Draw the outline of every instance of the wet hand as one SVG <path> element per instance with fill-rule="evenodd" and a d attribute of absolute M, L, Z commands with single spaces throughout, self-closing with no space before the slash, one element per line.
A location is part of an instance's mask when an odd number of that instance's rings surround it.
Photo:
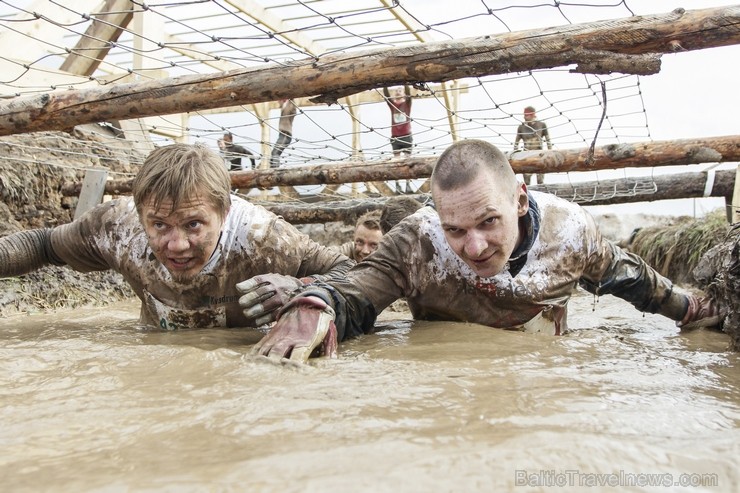
<path fill-rule="evenodd" d="M 334 312 L 322 299 L 311 296 L 306 296 L 293 299 L 284 308 L 279 311 L 277 322 L 270 331 L 252 350 L 253 354 L 265 356 L 277 360 L 284 358 L 305 363 L 312 355 L 336 357 L 337 347 L 337 333 L 334 321 Z"/>
<path fill-rule="evenodd" d="M 718 308 L 714 300 L 708 297 L 704 297 L 700 298 L 693 295 L 688 295 L 689 305 L 687 311 L 682 320 L 677 322 L 676 325 L 684 330 L 688 330 L 703 327 L 718 327 L 722 318 Z"/>
<path fill-rule="evenodd" d="M 299 279 L 279 274 L 267 274 L 256 276 L 248 280 L 236 284 L 237 291 L 243 295 L 239 299 L 239 303 L 246 318 L 256 326 L 263 325 L 274 321 L 278 310 L 284 305 L 303 284 Z"/>

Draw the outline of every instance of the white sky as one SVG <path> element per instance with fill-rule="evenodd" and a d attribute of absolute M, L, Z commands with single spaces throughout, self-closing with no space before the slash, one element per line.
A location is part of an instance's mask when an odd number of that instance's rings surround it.
<path fill-rule="evenodd" d="M 734 46 L 663 55 L 660 74 L 639 77 L 651 136 L 655 140 L 667 140 L 730 135 L 740 135 L 740 95 L 740 46 Z M 723 199 L 705 198 L 593 207 L 588 208 L 594 213 L 641 213 L 675 215 L 702 215 L 711 210 L 725 206 Z M 667 13 L 679 7 L 688 10 L 737 5 L 737 2 L 704 0 L 638 0 L 628 2 L 629 7 L 638 15 Z M 450 3 L 444 0 L 405 0 L 404 4 L 423 4 L 431 12 L 444 12 L 444 6 L 449 7 Z M 662 168 L 653 170 L 654 174 L 704 170 L 713 165 Z M 602 179 L 624 176 L 623 171 L 615 172 L 598 172 L 598 177 Z M 590 9 L 591 18 L 582 20 L 570 16 L 572 22 L 594 21 L 593 12 L 607 12 L 601 9 Z M 534 28 L 529 19 L 525 26 L 508 25 L 513 30 Z M 543 18 L 540 27 L 550 27 L 558 24 Z M 467 2 L 456 1 L 455 6 L 455 17 L 460 16 L 459 6 Z M 734 169 L 737 164 L 724 164 L 715 169 Z M 643 169 L 629 174 L 644 176 L 650 172 Z M 622 10 L 615 10 L 614 16 L 624 17 Z M 495 7 L 497 2 L 487 1 L 488 7 Z M 482 34 L 468 30 L 466 36 Z M 590 173 L 584 175 L 583 179 L 594 179 Z M 614 4 L 618 2 L 586 2 L 592 4 L 603 3 Z M 466 23 L 466 29 L 471 29 L 471 25 Z"/>
<path fill-rule="evenodd" d="M 650 139 L 667 140 L 740 134 L 738 84 L 740 72 L 740 45 L 728 47 L 664 55 L 660 74 L 639 77 L 641 96 L 646 113 Z M 573 2 L 561 4 L 561 11 L 551 8 L 554 2 L 543 0 L 517 0 L 517 8 L 497 9 L 505 3 L 493 0 L 402 0 L 400 4 L 423 23 L 437 28 L 432 33 L 437 40 L 458 39 L 481 35 L 540 28 L 629 16 L 629 11 L 617 0 L 590 0 L 581 6 Z M 335 106 L 326 108 L 314 107 L 296 118 L 293 134 L 304 140 L 302 157 L 331 156 L 334 146 L 346 155 L 351 127 L 348 114 Z M 505 107 L 503 112 L 518 115 L 526 102 L 546 109 L 538 115 L 548 120 L 556 147 L 587 147 L 577 140 L 591 137 L 586 130 L 580 136 L 565 125 L 559 125 L 553 108 L 549 108 L 540 100 L 531 100 L 533 79 L 520 81 L 514 77 L 509 81 L 496 81 L 494 102 Z M 191 127 L 205 130 L 197 138 L 214 146 L 222 125 L 234 131 L 237 142 L 259 152 L 254 144 L 260 140 L 259 127 L 253 115 L 238 113 L 205 119 L 191 118 Z M 436 99 L 415 100 L 413 112 L 415 143 L 427 140 L 419 147 L 435 153 L 448 144 L 444 136 L 436 138 L 437 129 L 445 129 L 444 110 Z M 594 212 L 613 211 L 677 214 L 701 214 L 724 205 L 722 199 L 701 199 L 592 208 Z M 361 107 L 362 122 L 379 130 L 362 135 L 362 145 L 368 158 L 377 158 L 382 152 L 389 156 L 388 132 L 389 116 L 384 102 Z M 628 0 L 627 5 L 637 15 L 664 14 L 680 7 L 690 10 L 736 5 L 731 1 L 701 0 Z M 688 167 L 609 171 L 590 174 L 547 175 L 547 182 L 618 178 L 630 174 L 647 175 L 706 169 L 709 165 Z M 461 96 L 460 108 L 482 121 L 493 114 L 492 96 L 477 102 L 480 92 L 472 91 Z M 498 137 L 488 130 L 494 144 L 510 147 L 517 121 L 507 116 Z M 585 110 L 591 119 L 601 111 L 596 105 Z M 610 112 L 620 104 L 628 104 L 617 99 L 609 102 Z M 649 139 L 621 134 L 621 138 L 633 141 Z M 597 145 L 609 144 L 608 137 L 601 134 Z M 486 8 L 494 9 L 495 16 L 481 14 Z M 547 75 L 539 73 L 536 82 L 549 80 Z M 724 164 L 717 168 L 730 169 L 736 166 Z M 571 75 L 568 83 L 576 83 L 576 76 Z M 274 131 L 269 139 L 274 142 L 276 136 Z M 637 120 L 644 122 L 644 116 L 637 116 Z M 274 0 L 261 0 L 267 5 Z M 332 142 L 331 135 L 340 136 Z"/>

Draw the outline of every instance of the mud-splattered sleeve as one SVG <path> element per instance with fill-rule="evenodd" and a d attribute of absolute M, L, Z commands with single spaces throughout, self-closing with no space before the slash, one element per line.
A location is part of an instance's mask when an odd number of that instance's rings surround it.
<path fill-rule="evenodd" d="M 610 241 L 602 237 L 592 217 L 584 211 L 586 223 L 584 236 L 585 246 L 588 252 L 584 272 L 581 278 L 580 285 L 589 292 L 599 295 L 611 294 L 627 301 L 641 311 L 656 313 L 665 311 L 663 305 L 667 303 L 671 297 L 673 290 L 672 282 L 658 273 L 640 257 L 622 249 Z"/>
<path fill-rule="evenodd" d="M 346 279 L 338 279 L 315 283 L 307 288 L 302 294 L 320 297 L 334 308 L 336 314 L 335 323 L 337 327 L 339 340 L 344 340 L 366 333 L 371 333 L 378 313 L 397 299 L 404 297 L 407 289 L 409 276 L 409 260 L 412 246 L 418 243 L 415 230 L 408 230 L 404 228 L 395 228 L 383 237 L 377 250 L 353 267 L 348 273 Z"/>
<path fill-rule="evenodd" d="M 109 201 L 89 211 L 78 219 L 70 223 L 56 227 L 52 232 L 51 241 L 55 254 L 73 269 L 82 272 L 107 270 L 111 268 L 101 250 L 101 244 L 106 244 L 108 238 L 103 238 L 105 234 L 103 225 L 108 217 L 117 215 L 114 211 L 118 201 Z"/>
<path fill-rule="evenodd" d="M 301 260 L 295 277 L 301 278 L 310 277 L 316 280 L 343 279 L 355 262 L 336 249 L 327 247 L 314 241 L 278 216 L 272 223 L 271 234 L 277 235 L 291 244 L 296 246 Z"/>

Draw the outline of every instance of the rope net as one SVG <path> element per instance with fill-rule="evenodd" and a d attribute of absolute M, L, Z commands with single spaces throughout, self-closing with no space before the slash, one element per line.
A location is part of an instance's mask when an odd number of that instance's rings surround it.
<path fill-rule="evenodd" d="M 191 74 L 206 74 L 235 69 L 254 69 L 336 54 L 556 26 L 635 16 L 627 1 L 594 0 L 587 3 L 519 0 L 511 2 L 460 0 L 453 3 L 428 0 L 277 0 L 243 1 L 201 0 L 164 2 L 79 0 L 74 2 L 8 0 L 0 3 L 0 45 L 5 47 L 0 74 L 0 97 L 12 98 L 65 90 L 84 89 Z M 412 110 L 413 156 L 436 156 L 456 139 L 483 139 L 513 153 L 518 125 L 523 123 L 524 106 L 534 106 L 537 118 L 546 124 L 553 149 L 652 140 L 639 75 L 595 75 L 570 72 L 570 67 L 462 79 L 442 84 L 421 84 L 413 87 Z M 152 146 L 176 141 L 201 142 L 218 151 L 218 139 L 231 132 L 234 143 L 251 151 L 259 167 L 269 168 L 270 152 L 279 136 L 279 104 L 275 102 L 147 118 L 133 124 L 117 121 L 99 122 L 98 129 L 109 138 L 62 147 L 39 158 L 33 143 L 3 137 L 5 149 L 20 148 L 0 154 L 0 160 L 26 160 L 29 166 L 45 167 L 68 166 L 78 152 L 96 155 L 96 147 L 106 147 L 105 156 L 119 155 L 137 166 Z M 313 104 L 306 97 L 295 101 L 299 108 L 293 124 L 292 140 L 280 157 L 280 165 L 289 167 L 352 161 L 379 162 L 393 158 L 390 142 L 391 113 L 380 88 L 362 93 L 349 104 L 343 99 L 334 105 Z M 650 177 L 640 182 L 626 177 L 624 186 L 587 190 L 577 189 L 578 173 L 565 173 L 547 179 L 572 182 L 575 192 L 570 199 L 655 193 Z M 373 191 L 367 184 L 346 184 L 325 192 L 325 186 L 296 186 L 301 195 L 320 196 L 351 192 L 354 196 Z M 276 189 L 270 192 L 254 190 L 249 193 L 257 200 L 271 193 L 292 201 Z M 134 176 L 129 172 L 113 171 L 110 178 L 119 179 Z M 77 139 L 73 134 L 54 133 L 54 139 Z M 412 191 L 420 187 L 424 180 L 411 180 Z M 80 170 L 90 161 L 90 156 L 82 156 Z M 117 32 L 114 36 L 101 34 L 104 28 Z M 129 152 L 132 147 L 145 151 L 139 154 Z M 245 157 L 241 164 L 248 168 L 251 162 Z"/>

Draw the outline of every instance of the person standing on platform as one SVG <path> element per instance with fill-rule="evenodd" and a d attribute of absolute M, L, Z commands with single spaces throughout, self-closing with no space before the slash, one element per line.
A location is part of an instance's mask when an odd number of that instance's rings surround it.
<path fill-rule="evenodd" d="M 289 99 L 280 99 L 281 110 L 278 129 L 279 135 L 271 154 L 270 168 L 276 168 L 280 167 L 280 161 L 282 153 L 292 140 L 293 130 L 293 121 L 297 113 L 298 109 L 294 102 Z"/>
<path fill-rule="evenodd" d="M 385 86 L 383 92 L 387 103 L 391 112 L 391 136 L 390 141 L 394 158 L 402 157 L 404 155 L 410 156 L 413 144 L 413 140 L 410 117 L 412 102 L 410 87 L 407 85 L 402 88 L 398 87 L 394 88 L 392 95 Z M 408 180 L 396 180 L 396 189 L 398 193 L 404 193 L 404 191 L 401 186 L 401 182 L 405 181 L 405 193 L 412 193 Z"/>
<path fill-rule="evenodd" d="M 544 122 L 537 120 L 535 109 L 532 105 L 524 108 L 524 122 L 518 126 L 514 144 L 514 151 L 518 150 L 520 140 L 522 144 L 522 150 L 539 150 L 543 149 L 543 144 L 546 143 L 548 149 L 552 149 L 552 146 L 547 126 Z M 536 173 L 536 184 L 544 184 L 544 174 Z M 532 174 L 525 173 L 523 175 L 526 186 L 530 184 Z"/>

